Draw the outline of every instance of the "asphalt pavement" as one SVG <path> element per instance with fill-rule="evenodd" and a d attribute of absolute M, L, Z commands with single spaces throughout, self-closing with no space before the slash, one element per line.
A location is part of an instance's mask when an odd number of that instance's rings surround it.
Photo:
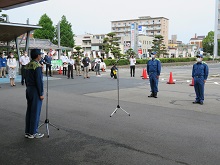
<path fill-rule="evenodd" d="M 178 165 L 217 165 L 220 161 L 220 111 L 219 107 L 220 97 L 220 79 L 219 75 L 220 67 L 219 63 L 209 64 L 210 71 L 210 75 L 205 87 L 205 100 L 204 105 L 195 105 L 191 103 L 195 98 L 194 87 L 189 85 L 191 82 L 191 65 L 179 66 L 164 66 L 160 77 L 158 99 L 146 97 L 150 94 L 149 80 L 140 78 L 143 67 L 137 67 L 135 77 L 130 77 L 129 68 L 119 68 L 119 105 L 130 114 L 130 116 L 120 109 L 110 118 L 110 114 L 117 108 L 118 102 L 117 80 L 110 78 L 110 70 L 101 73 L 101 77 L 95 76 L 95 72 L 90 72 L 91 78 L 85 79 L 81 76 L 74 76 L 74 79 L 67 79 L 67 77 L 62 75 L 55 75 L 49 78 L 48 85 L 48 117 L 50 122 L 59 128 L 59 131 L 49 124 L 49 138 L 47 137 L 46 124 L 39 128 L 39 132 L 44 133 L 45 137 L 38 139 L 30 139 L 24 138 L 24 127 L 26 108 L 25 87 L 19 84 L 19 76 L 16 80 L 16 87 L 11 87 L 7 81 L 0 79 L 0 121 L 0 153 L 0 164 L 5 165 L 12 165 L 16 164 L 29 165 L 56 165 L 64 164 L 77 165 Z M 46 97 L 42 108 L 41 119 L 40 123 L 44 123 L 46 118 Z M 167 84 L 171 71 L 175 84 Z M 45 91 L 46 93 L 46 77 L 44 77 Z"/>

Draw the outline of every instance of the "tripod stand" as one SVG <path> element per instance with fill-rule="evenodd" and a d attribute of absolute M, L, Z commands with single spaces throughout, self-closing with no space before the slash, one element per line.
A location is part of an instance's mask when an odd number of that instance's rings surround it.
<path fill-rule="evenodd" d="M 118 104 L 116 108 L 112 113 L 110 116 L 111 118 L 115 112 L 116 113 L 118 109 L 120 109 L 130 116 L 130 114 L 122 108 L 121 107 L 119 104 L 119 69 L 117 69 L 117 86 L 118 100 Z M 116 61 L 116 65 L 117 63 L 120 59 L 120 58 Z"/>
<path fill-rule="evenodd" d="M 46 127 L 46 129 L 48 137 L 49 139 L 49 125 L 50 125 L 57 129 L 58 130 L 60 129 L 57 127 L 49 121 L 48 116 L 48 73 L 47 75 L 47 85 L 46 100 L 46 117 L 45 122 L 41 124 L 38 128 L 42 127 L 45 123 Z"/>

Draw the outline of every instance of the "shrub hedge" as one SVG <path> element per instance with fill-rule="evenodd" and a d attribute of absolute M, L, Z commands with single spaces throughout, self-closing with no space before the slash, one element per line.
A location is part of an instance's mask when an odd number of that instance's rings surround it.
<path fill-rule="evenodd" d="M 188 58 L 160 58 L 158 59 L 162 62 L 160 63 L 170 63 L 181 62 L 185 62 L 196 61 L 196 58 L 194 57 L 190 57 Z M 106 65 L 106 66 L 110 66 L 114 64 L 116 61 L 116 59 L 104 59 L 104 61 Z M 121 59 L 118 61 L 118 65 L 129 65 L 129 60 L 127 59 Z M 136 64 L 146 64 L 149 59 L 136 59 Z M 204 57 L 203 60 L 204 61 L 209 61 L 214 59 L 208 57 Z"/>

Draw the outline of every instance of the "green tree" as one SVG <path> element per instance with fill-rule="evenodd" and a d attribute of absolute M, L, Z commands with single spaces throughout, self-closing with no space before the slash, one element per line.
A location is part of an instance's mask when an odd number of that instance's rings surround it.
<path fill-rule="evenodd" d="M 74 34 L 72 30 L 72 26 L 71 23 L 68 22 L 66 18 L 67 17 L 63 15 L 60 22 L 60 45 L 62 46 L 69 47 L 73 48 L 75 44 L 75 42 L 73 38 L 74 36 Z M 57 30 L 56 28 L 56 34 L 55 32 L 56 38 L 55 42 L 56 44 L 58 43 Z"/>
<path fill-rule="evenodd" d="M 210 31 L 207 36 L 203 39 L 202 43 L 203 47 L 203 51 L 207 53 L 213 54 L 214 44 L 214 31 Z"/>
<path fill-rule="evenodd" d="M 126 51 L 126 55 L 129 57 L 133 55 L 135 55 L 135 53 L 133 49 L 131 48 Z"/>
<path fill-rule="evenodd" d="M 109 52 L 112 53 L 115 58 L 119 58 L 121 55 L 120 50 L 121 52 L 119 45 L 119 38 L 117 38 L 115 33 L 112 32 L 110 33 L 107 34 L 107 37 L 104 38 L 103 43 L 103 49 L 107 55 Z"/>
<path fill-rule="evenodd" d="M 83 48 L 79 46 L 77 46 L 74 48 L 76 51 L 77 56 L 81 56 L 83 52 Z"/>
<path fill-rule="evenodd" d="M 165 47 L 164 43 L 164 39 L 162 35 L 156 35 L 154 38 L 154 39 L 152 43 L 154 45 L 150 48 L 152 48 L 152 51 L 156 51 L 157 53 L 157 57 L 160 57 L 160 55 L 167 55 L 166 45 Z"/>
<path fill-rule="evenodd" d="M 35 37 L 33 38 L 45 39 L 49 39 L 52 43 L 54 39 L 55 26 L 54 28 L 53 23 L 51 19 L 45 14 L 43 15 L 42 15 L 39 21 L 38 25 L 43 27 L 40 29 L 35 30 L 33 36 Z"/>

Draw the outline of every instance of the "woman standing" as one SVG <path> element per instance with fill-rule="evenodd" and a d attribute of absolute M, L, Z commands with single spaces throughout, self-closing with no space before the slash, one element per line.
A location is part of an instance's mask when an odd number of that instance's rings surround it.
<path fill-rule="evenodd" d="M 15 86 L 15 81 L 14 80 L 16 77 L 16 71 L 17 63 L 15 58 L 14 57 L 13 53 L 10 52 L 9 54 L 9 58 L 7 60 L 8 70 L 9 68 L 8 73 L 10 80 L 11 87 Z"/>
<path fill-rule="evenodd" d="M 129 60 L 130 64 L 130 76 L 133 77 L 131 76 L 135 77 L 135 68 L 136 60 L 133 55 L 132 55 Z"/>

